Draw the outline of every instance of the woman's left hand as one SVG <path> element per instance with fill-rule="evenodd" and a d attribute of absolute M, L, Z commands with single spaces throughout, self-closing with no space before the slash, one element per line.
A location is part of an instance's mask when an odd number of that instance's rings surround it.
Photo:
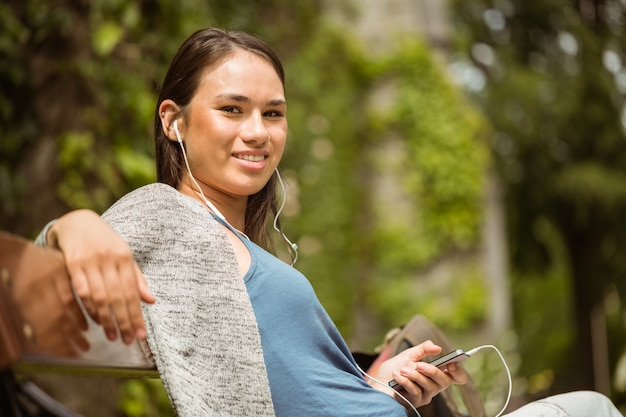
<path fill-rule="evenodd" d="M 406 350 L 382 363 L 376 375 L 377 379 L 387 382 L 393 379 L 399 384 L 395 388 L 417 408 L 430 403 L 435 396 L 453 384 L 463 384 L 467 382 L 467 375 L 462 368 L 452 363 L 441 369 L 422 361 L 425 356 L 441 354 L 441 348 L 430 341 L 427 341 Z M 383 387 L 372 381 L 373 387 L 394 396 L 400 403 L 407 407 L 408 405 L 388 387 Z"/>

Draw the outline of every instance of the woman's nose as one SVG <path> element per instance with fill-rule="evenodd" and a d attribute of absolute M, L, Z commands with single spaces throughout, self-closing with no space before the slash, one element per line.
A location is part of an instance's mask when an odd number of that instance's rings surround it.
<path fill-rule="evenodd" d="M 262 114 L 253 113 L 246 119 L 242 127 L 241 132 L 241 139 L 247 142 L 264 143 L 270 139 L 269 131 L 266 126 Z"/>

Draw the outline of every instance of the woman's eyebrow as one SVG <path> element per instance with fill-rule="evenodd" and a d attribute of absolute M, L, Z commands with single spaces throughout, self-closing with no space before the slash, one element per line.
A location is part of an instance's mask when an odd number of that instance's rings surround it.
<path fill-rule="evenodd" d="M 286 105 L 286 101 L 282 99 L 274 99 L 276 100 L 271 100 L 267 102 L 267 105 L 270 106 L 279 106 Z"/>
<path fill-rule="evenodd" d="M 218 99 L 228 99 L 239 102 L 246 102 L 246 103 L 251 101 L 249 97 L 240 94 L 230 93 L 223 93 L 225 94 L 220 94 L 215 97 Z M 282 106 L 286 105 L 286 101 L 283 99 L 271 99 L 265 105 L 273 107 L 278 106 Z"/>
<path fill-rule="evenodd" d="M 250 100 L 249 98 L 243 95 L 238 94 L 234 94 L 226 93 L 224 94 L 220 94 L 216 96 L 216 98 L 221 99 L 229 99 L 240 102 L 249 102 Z"/>

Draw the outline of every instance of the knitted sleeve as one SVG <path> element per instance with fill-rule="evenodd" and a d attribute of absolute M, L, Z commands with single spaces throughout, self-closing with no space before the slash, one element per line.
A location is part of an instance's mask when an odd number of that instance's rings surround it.
<path fill-rule="evenodd" d="M 102 218 L 128 242 L 157 300 L 155 304 L 143 306 L 148 334 L 147 341 L 165 387 L 175 411 L 181 416 L 273 416 L 274 412 L 262 352 L 260 338 L 253 310 L 231 246 L 224 230 L 203 205 L 164 184 L 152 184 L 134 191 L 122 198 L 103 214 Z"/>

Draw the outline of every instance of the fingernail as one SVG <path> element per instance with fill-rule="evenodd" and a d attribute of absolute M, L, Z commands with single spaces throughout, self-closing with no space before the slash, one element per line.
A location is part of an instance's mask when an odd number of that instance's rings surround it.
<path fill-rule="evenodd" d="M 117 338 L 117 334 L 116 333 L 111 331 L 112 332 L 107 332 L 107 335 L 106 335 L 108 339 L 112 341 L 116 339 Z"/>
<path fill-rule="evenodd" d="M 132 335 L 128 333 L 125 333 L 123 336 L 123 342 L 126 344 L 130 344 L 132 343 L 134 339 Z"/>
<path fill-rule="evenodd" d="M 136 338 L 142 340 L 146 338 L 146 330 L 142 328 L 140 328 L 136 330 L 135 334 Z"/>
<path fill-rule="evenodd" d="M 423 362 L 418 362 L 416 366 L 416 369 L 422 371 L 427 370 L 430 365 L 427 364 Z"/>
<path fill-rule="evenodd" d="M 401 375 L 406 376 L 410 375 L 410 374 L 413 370 L 409 368 L 405 367 L 402 367 L 400 371 Z"/>

